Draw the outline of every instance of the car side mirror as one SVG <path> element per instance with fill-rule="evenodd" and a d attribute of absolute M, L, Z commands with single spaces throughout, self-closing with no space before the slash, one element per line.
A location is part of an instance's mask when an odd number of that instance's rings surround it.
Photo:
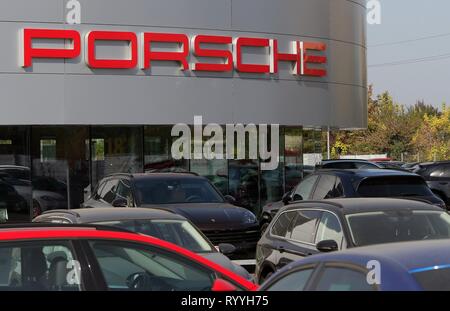
<path fill-rule="evenodd" d="M 211 289 L 214 292 L 224 292 L 229 291 L 227 292 L 237 291 L 237 290 L 236 286 L 225 280 L 219 278 L 215 280 Z"/>
<path fill-rule="evenodd" d="M 340 248 L 335 240 L 324 240 L 317 243 L 316 248 L 321 252 L 331 252 L 336 251 Z"/>
<path fill-rule="evenodd" d="M 227 243 L 222 243 L 218 245 L 219 252 L 225 255 L 229 255 L 235 252 L 236 251 L 236 247 L 234 245 Z"/>
<path fill-rule="evenodd" d="M 229 195 L 225 195 L 224 197 L 227 202 L 233 205 L 236 205 L 237 201 L 236 200 L 233 196 Z"/>
<path fill-rule="evenodd" d="M 288 203 L 292 201 L 292 194 L 290 190 L 289 192 L 287 192 L 283 195 L 282 200 L 282 202 L 286 205 L 290 204 Z"/>
<path fill-rule="evenodd" d="M 115 207 L 127 207 L 128 205 L 128 203 L 126 199 L 122 198 L 118 198 L 116 199 L 112 202 L 112 206 Z"/>
<path fill-rule="evenodd" d="M 303 199 L 303 197 L 299 194 L 295 194 L 292 199 L 294 201 L 302 201 Z"/>

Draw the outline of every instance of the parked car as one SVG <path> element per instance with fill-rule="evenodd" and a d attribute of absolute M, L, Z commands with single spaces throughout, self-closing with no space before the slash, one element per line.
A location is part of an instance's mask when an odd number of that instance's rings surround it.
<path fill-rule="evenodd" d="M 375 198 L 357 198 L 353 199 L 333 199 L 321 201 L 309 201 L 291 205 L 283 208 L 262 236 L 257 246 L 256 261 L 256 276 L 260 283 L 282 267 L 291 262 L 321 252 L 335 251 L 350 248 L 378 244 L 417 240 L 450 238 L 450 215 L 438 207 L 419 201 L 403 199 Z"/>
<path fill-rule="evenodd" d="M 149 174 L 117 174 L 109 176 L 101 180 L 88 201 L 84 203 L 82 207 L 154 207 L 167 210 L 184 216 L 197 226 L 215 246 L 224 243 L 233 244 L 237 250 L 230 256 L 234 259 L 248 259 L 254 256 L 256 244 L 260 236 L 259 224 L 255 215 L 249 210 L 230 204 L 234 202 L 232 197 L 223 196 L 206 178 L 191 174 L 173 173 L 151 173 Z"/>
<path fill-rule="evenodd" d="M 343 197 L 347 198 L 360 197 L 410 197 L 425 200 L 433 204 L 442 208 L 446 207 L 444 202 L 432 192 L 425 182 L 423 178 L 416 174 L 393 170 L 376 169 L 374 170 L 320 170 L 306 178 L 298 184 L 296 188 L 284 195 L 281 201 L 264 206 L 260 220 L 262 233 L 281 207 L 289 204 L 295 201 L 310 200 L 319 200 Z"/>
<path fill-rule="evenodd" d="M 137 234 L 123 230 L 98 226 L 52 224 L 32 224 L 27 226 L 16 227 L 12 226 L 2 226 L 0 232 L 0 290 L 75 291 L 83 290 L 142 291 L 192 291 L 215 290 L 254 290 L 256 285 L 205 258 L 173 244 L 153 237 Z"/>
<path fill-rule="evenodd" d="M 366 160 L 350 159 L 341 159 L 337 160 L 324 160 L 319 164 L 316 167 L 316 169 L 377 169 L 382 168 L 381 166 L 376 163 L 370 162 Z"/>
<path fill-rule="evenodd" d="M 224 267 L 249 280 L 253 280 L 253 277 L 242 267 L 234 263 L 224 255 L 229 255 L 235 251 L 234 245 L 228 244 L 218 244 L 219 252 L 204 235 L 188 220 L 184 217 L 170 212 L 158 209 L 102 208 L 93 208 L 91 209 L 65 210 L 54 210 L 45 212 L 40 216 L 34 218 L 33 222 L 40 223 L 90 224 L 110 226 L 124 229 L 138 233 L 149 235 L 172 243 L 196 253 Z"/>
<path fill-rule="evenodd" d="M 440 240 L 438 241 L 421 241 L 397 243 L 364 247 L 333 253 L 323 254 L 309 257 L 288 265 L 270 278 L 260 287 L 260 291 L 450 291 L 450 240 Z M 371 284 L 366 280 L 371 279 Z"/>
<path fill-rule="evenodd" d="M 429 186 L 432 191 L 443 200 L 446 204 L 448 209 L 450 209 L 450 161 L 444 161 L 442 162 L 436 162 L 422 163 L 417 165 L 414 170 L 414 173 L 421 175 L 425 180 Z"/>

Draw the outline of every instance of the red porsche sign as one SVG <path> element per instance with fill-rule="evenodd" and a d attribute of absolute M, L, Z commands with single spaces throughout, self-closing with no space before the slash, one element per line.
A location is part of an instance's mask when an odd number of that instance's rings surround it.
<path fill-rule="evenodd" d="M 190 38 L 186 34 L 145 32 L 137 34 L 133 32 L 121 31 L 91 31 L 85 34 L 83 41 L 80 32 L 75 30 L 41 29 L 25 28 L 21 40 L 22 54 L 21 59 L 23 68 L 31 67 L 35 59 L 75 59 L 80 57 L 83 44 L 85 51 L 84 56 L 86 64 L 93 69 L 130 69 L 138 67 L 143 70 L 149 69 L 155 61 L 173 61 L 179 63 L 183 72 L 187 70 L 209 72 L 231 72 L 235 70 L 242 73 L 273 74 L 278 73 L 279 62 L 288 62 L 292 64 L 292 74 L 300 76 L 312 76 L 321 77 L 326 76 L 327 71 L 319 65 L 327 63 L 327 56 L 321 55 L 326 49 L 326 44 L 319 42 L 293 41 L 289 52 L 280 52 L 278 48 L 278 40 L 266 38 L 237 37 L 212 35 L 197 35 Z M 126 59 L 103 59 L 96 56 L 96 45 L 98 41 L 127 42 L 130 53 L 130 57 Z M 247 63 L 243 61 L 244 47 L 264 48 L 267 52 L 267 63 Z M 41 48 L 33 47 L 33 41 L 44 39 L 59 39 L 71 42 L 70 47 L 60 48 Z M 180 49 L 169 51 L 151 50 L 154 43 L 176 43 Z M 216 59 L 216 62 L 188 62 L 191 55 L 204 59 Z M 205 45 L 223 46 L 225 49 L 206 48 Z"/>

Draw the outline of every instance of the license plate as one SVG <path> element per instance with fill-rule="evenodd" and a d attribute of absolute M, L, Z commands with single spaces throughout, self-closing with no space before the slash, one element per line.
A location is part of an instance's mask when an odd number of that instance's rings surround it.
<path fill-rule="evenodd" d="M 6 222 L 8 219 L 8 214 L 7 209 L 0 209 L 0 222 Z"/>

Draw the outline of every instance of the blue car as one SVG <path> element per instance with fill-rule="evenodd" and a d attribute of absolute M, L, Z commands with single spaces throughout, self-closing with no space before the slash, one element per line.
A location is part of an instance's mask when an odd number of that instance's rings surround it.
<path fill-rule="evenodd" d="M 288 265 L 268 279 L 260 288 L 261 291 L 450 291 L 450 240 L 425 241 L 407 242 L 387 244 L 356 248 L 344 251 L 311 256 Z"/>

